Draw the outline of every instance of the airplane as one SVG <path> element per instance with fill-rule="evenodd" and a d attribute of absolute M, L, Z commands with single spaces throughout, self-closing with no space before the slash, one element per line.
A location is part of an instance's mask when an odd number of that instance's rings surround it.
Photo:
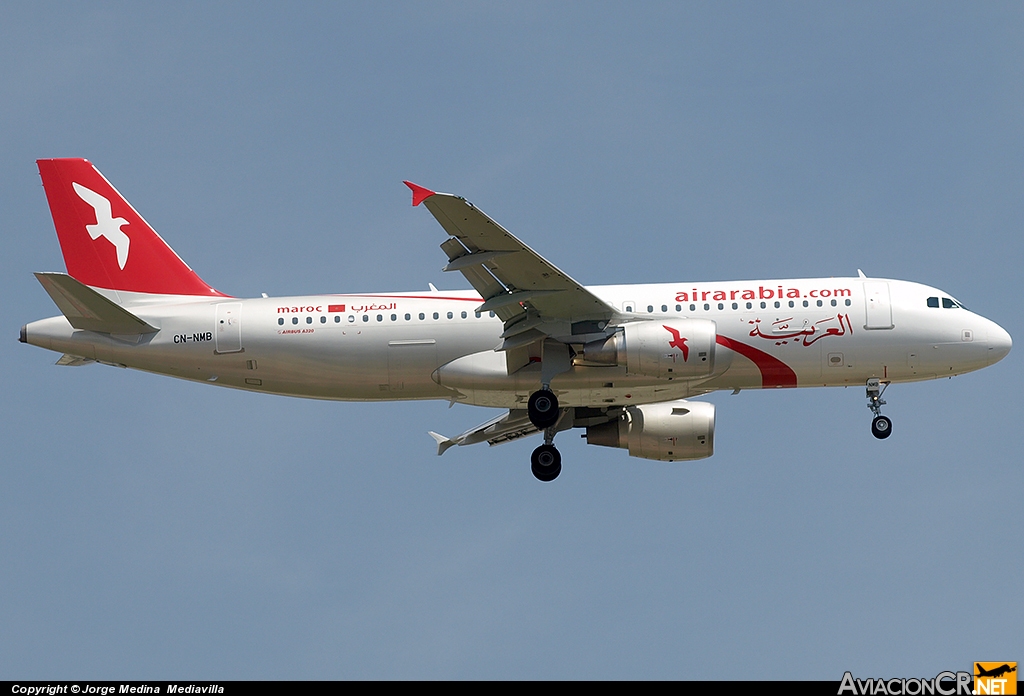
<path fill-rule="evenodd" d="M 626 449 L 630 456 L 660 461 L 688 461 L 711 457 L 714 451 L 715 405 L 693 398 L 719 390 L 863 385 L 872 415 L 871 433 L 881 440 L 892 434 L 892 421 L 881 413 L 884 390 L 891 384 L 950 377 L 990 366 L 1007 355 L 1013 343 L 1008 332 L 935 287 L 895 279 L 857 277 L 583 286 L 463 198 L 408 183 L 414 207 L 422 204 L 444 229 L 445 272 L 461 272 L 473 290 L 380 293 L 248 298 L 228 296 L 202 281 L 88 160 L 42 158 L 37 163 L 68 273 L 35 273 L 62 314 L 24 325 L 19 341 L 62 353 L 57 365 L 107 364 L 256 392 L 343 401 L 439 400 L 503 409 L 498 416 L 453 438 L 431 432 L 439 456 L 452 447 L 484 442 L 495 445 L 542 433 L 544 442 L 531 455 L 531 470 L 539 481 L 553 481 L 561 472 L 561 455 L 553 443 L 556 434 L 577 427 L 588 444 Z"/>
<path fill-rule="evenodd" d="M 979 663 L 976 664 L 977 677 L 991 677 L 998 678 L 1008 673 L 1016 671 L 1016 664 L 1012 668 L 1007 662 L 998 667 L 988 670 L 981 667 Z"/>

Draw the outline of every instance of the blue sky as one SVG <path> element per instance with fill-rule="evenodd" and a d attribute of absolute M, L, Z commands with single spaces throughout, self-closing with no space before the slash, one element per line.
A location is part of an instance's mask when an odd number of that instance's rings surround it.
<path fill-rule="evenodd" d="M 450 3 L 375 4 L 37 3 L 7 6 L 0 28 L 0 203 L 5 218 L 0 345 L 0 678 L 811 678 L 927 676 L 982 660 L 1024 659 L 1021 532 L 1022 368 L 1018 350 L 985 371 L 943 381 L 895 386 L 886 393 L 895 434 L 875 442 L 861 388 L 711 395 L 718 408 L 715 457 L 693 463 L 649 463 L 563 434 L 564 474 L 551 486 L 534 481 L 527 464 L 534 441 L 453 450 L 439 460 L 426 430 L 455 434 L 491 417 L 489 410 L 435 403 L 329 403 L 236 392 L 101 366 L 56 368 L 57 355 L 15 342 L 20 325 L 57 312 L 30 272 L 64 268 L 34 162 L 39 157 L 89 157 L 205 281 L 234 296 L 465 288 L 462 278 L 441 273 L 443 232 L 423 209 L 412 209 L 402 179 L 464 195 L 581 282 L 597 284 L 870 274 L 934 284 L 1005 327 L 1019 341 L 1024 205 L 1024 11 L 1018 4 L 886 3 L 535 3 Z"/>

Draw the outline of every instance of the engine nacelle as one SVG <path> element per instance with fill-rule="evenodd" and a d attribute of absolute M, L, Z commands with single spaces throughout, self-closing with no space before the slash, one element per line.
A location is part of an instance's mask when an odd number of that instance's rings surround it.
<path fill-rule="evenodd" d="M 645 320 L 626 324 L 611 338 L 586 344 L 583 349 L 581 357 L 588 363 L 615 365 L 625 365 L 628 373 L 669 380 L 702 378 L 710 375 L 714 371 L 716 340 L 716 325 L 714 321 L 704 319 Z"/>
<path fill-rule="evenodd" d="M 670 402 L 630 406 L 619 419 L 599 425 L 586 427 L 586 437 L 588 444 L 624 448 L 628 449 L 630 456 L 663 461 L 695 460 L 713 456 L 714 443 L 715 405 L 707 402 L 679 400 Z"/>

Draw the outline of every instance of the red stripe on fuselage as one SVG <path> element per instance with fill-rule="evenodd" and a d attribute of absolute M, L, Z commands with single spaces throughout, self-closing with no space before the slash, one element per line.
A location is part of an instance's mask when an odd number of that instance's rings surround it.
<path fill-rule="evenodd" d="M 772 388 L 779 387 L 788 388 L 797 386 L 797 377 L 792 368 L 773 356 L 758 349 L 743 343 L 718 334 L 715 339 L 717 343 L 751 360 L 757 367 L 762 375 L 762 388 Z"/>

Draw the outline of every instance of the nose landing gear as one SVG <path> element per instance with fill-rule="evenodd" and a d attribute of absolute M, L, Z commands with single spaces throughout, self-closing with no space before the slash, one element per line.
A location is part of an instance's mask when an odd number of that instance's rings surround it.
<path fill-rule="evenodd" d="M 881 415 L 881 407 L 887 403 L 881 398 L 889 383 L 882 385 L 879 379 L 873 378 L 866 381 L 866 395 L 869 402 L 868 407 L 874 415 L 871 426 L 871 431 L 874 437 L 878 439 L 885 439 L 891 435 L 892 423 L 888 417 Z"/>

